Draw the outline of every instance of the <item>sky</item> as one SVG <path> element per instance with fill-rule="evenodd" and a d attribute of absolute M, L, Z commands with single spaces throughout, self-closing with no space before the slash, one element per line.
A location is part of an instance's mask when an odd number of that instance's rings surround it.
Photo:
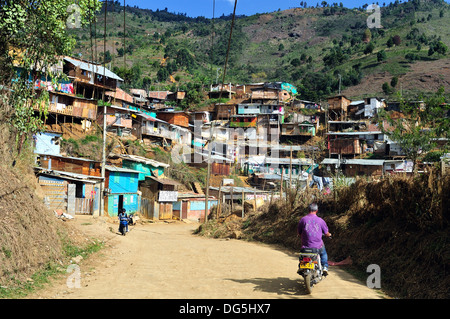
<path fill-rule="evenodd" d="M 149 9 L 156 11 L 158 9 L 163 10 L 167 8 L 169 12 L 176 13 L 185 13 L 191 17 L 203 16 L 207 18 L 212 18 L 213 12 L 213 2 L 215 2 L 215 17 L 219 17 L 223 14 L 228 15 L 232 14 L 234 8 L 235 0 L 125 0 L 125 5 L 140 7 L 138 8 Z M 252 15 L 258 13 L 265 13 L 277 11 L 279 9 L 283 10 L 298 7 L 301 1 L 297 0 L 238 0 L 236 10 L 236 15 Z M 380 4 L 385 3 L 387 4 L 393 1 L 387 0 L 361 1 L 362 0 L 328 0 L 327 3 L 343 3 L 344 7 L 351 8 L 359 7 L 366 3 L 369 4 L 378 2 Z M 308 6 L 315 6 L 318 2 L 320 6 L 321 0 L 306 0 Z M 124 0 L 118 0 L 122 4 Z"/>

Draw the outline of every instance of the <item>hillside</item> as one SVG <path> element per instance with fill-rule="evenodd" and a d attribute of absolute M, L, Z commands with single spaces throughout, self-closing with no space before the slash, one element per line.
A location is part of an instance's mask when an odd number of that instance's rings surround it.
<path fill-rule="evenodd" d="M 374 95 L 388 96 L 401 89 L 404 95 L 415 97 L 422 93 L 436 92 L 436 87 L 443 86 L 447 92 L 450 87 L 448 76 L 439 72 L 439 65 L 448 65 L 448 48 L 450 44 L 450 6 L 442 0 L 419 1 L 414 0 L 404 3 L 397 2 L 381 8 L 382 29 L 367 29 L 366 19 L 371 14 L 362 9 L 349 9 L 335 5 L 317 8 L 298 8 L 270 13 L 236 18 L 230 50 L 226 81 L 245 83 L 267 81 L 285 81 L 295 84 L 299 89 L 302 99 L 319 100 L 339 91 L 339 73 L 342 77 L 341 90 L 353 98 Z M 110 67 L 124 77 L 128 86 L 152 89 L 188 88 L 187 83 L 199 83 L 207 85 L 222 79 L 230 26 L 230 16 L 217 19 L 191 18 L 181 14 L 127 7 L 125 25 L 125 38 L 123 8 L 109 6 L 106 29 L 107 40 L 106 49 Z M 84 58 L 102 60 L 103 51 L 104 13 L 99 13 L 97 22 L 91 25 L 92 32 L 87 28 L 74 32 L 77 43 L 75 54 L 81 53 Z M 398 78 L 398 85 L 385 92 L 381 89 L 384 83 L 390 84 L 394 77 Z M 427 75 L 420 75 L 424 70 L 428 70 Z M 92 46 L 89 34 L 93 35 Z"/>

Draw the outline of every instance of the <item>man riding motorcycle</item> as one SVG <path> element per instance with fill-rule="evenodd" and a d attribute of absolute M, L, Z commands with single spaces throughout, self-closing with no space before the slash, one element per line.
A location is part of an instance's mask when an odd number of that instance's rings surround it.
<path fill-rule="evenodd" d="M 297 231 L 299 238 L 301 236 L 302 248 L 312 248 L 317 249 L 320 256 L 321 263 L 323 268 L 323 274 L 328 276 L 328 258 L 322 238 L 323 233 L 326 237 L 331 237 L 326 222 L 321 218 L 317 216 L 318 208 L 317 203 L 313 203 L 308 206 L 309 211 L 308 215 L 302 217 L 298 224 Z"/>

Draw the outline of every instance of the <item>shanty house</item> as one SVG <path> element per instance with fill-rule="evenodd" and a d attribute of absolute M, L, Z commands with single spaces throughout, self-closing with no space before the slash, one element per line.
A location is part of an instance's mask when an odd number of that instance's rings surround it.
<path fill-rule="evenodd" d="M 339 159 L 325 158 L 321 163 L 322 165 L 329 166 L 329 171 L 334 171 L 340 167 L 344 175 L 348 177 L 364 176 L 379 177 L 383 175 L 384 171 L 384 166 L 385 160 L 367 159 Z"/>
<path fill-rule="evenodd" d="M 81 174 L 36 167 L 35 171 L 37 179 L 44 197 L 44 204 L 50 209 L 59 214 L 64 213 L 74 216 L 77 214 L 88 214 L 99 215 L 100 189 L 100 185 L 103 180 L 101 177 L 85 175 Z"/>
<path fill-rule="evenodd" d="M 233 116 L 237 114 L 236 111 L 236 104 L 229 104 L 219 103 L 215 105 L 214 110 L 215 116 L 215 120 L 228 120 Z"/>
<path fill-rule="evenodd" d="M 170 112 L 163 111 L 160 111 L 156 112 L 156 117 L 168 123 L 186 128 L 190 127 L 189 126 L 189 119 L 190 117 L 188 113 L 181 111 L 168 111 Z"/>
<path fill-rule="evenodd" d="M 105 211 L 110 216 L 117 216 L 119 208 L 125 208 L 128 213 L 135 213 L 139 211 L 140 207 L 140 197 L 138 193 L 139 177 L 140 172 L 135 170 L 107 165 L 105 167 L 105 186 L 106 190 L 105 203 Z"/>
<path fill-rule="evenodd" d="M 106 107 L 106 117 L 107 131 L 112 132 L 119 136 L 128 136 L 132 134 L 134 130 L 133 129 L 133 122 L 137 115 L 138 111 L 123 107 L 112 105 Z M 97 121 L 100 126 L 103 126 L 104 118 L 104 107 L 99 107 Z"/>
<path fill-rule="evenodd" d="M 384 135 L 381 131 L 368 131 L 366 132 L 332 132 L 328 133 L 328 147 L 330 156 L 333 155 L 346 155 L 353 156 L 375 151 L 384 153 L 385 146 Z"/>
<path fill-rule="evenodd" d="M 141 130 L 142 136 L 144 143 L 150 143 L 156 141 L 160 142 L 163 144 L 172 144 L 174 143 L 187 145 L 191 145 L 192 139 L 192 135 L 191 131 L 187 128 L 169 123 L 161 119 L 150 116 L 146 114 L 139 114 L 144 118 L 142 122 Z"/>
<path fill-rule="evenodd" d="M 99 64 L 92 63 L 81 59 L 70 57 L 64 57 L 64 62 L 63 71 L 74 84 L 74 94 L 82 94 L 82 96 L 88 96 L 92 98 L 98 98 L 103 91 L 103 89 L 111 90 L 115 90 L 123 81 L 124 80 L 117 75 Z"/>
<path fill-rule="evenodd" d="M 308 121 L 304 121 L 303 123 L 282 123 L 281 126 L 281 135 L 288 136 L 315 136 L 316 130 L 316 126 Z"/>
<path fill-rule="evenodd" d="M 156 177 L 160 177 L 164 175 L 164 170 L 170 166 L 169 164 L 159 162 L 152 159 L 134 155 L 119 155 L 120 158 L 122 158 L 122 167 L 134 170 L 140 172 L 138 179 L 140 181 L 144 181 L 146 177 L 154 176 Z"/>
<path fill-rule="evenodd" d="M 173 216 L 178 219 L 183 220 L 188 220 L 197 222 L 201 221 L 205 219 L 205 195 L 189 192 L 179 192 L 177 201 L 173 203 Z M 207 214 L 209 215 L 210 211 L 213 206 L 217 206 L 218 201 L 214 196 L 210 196 L 208 200 L 208 209 Z"/>
<path fill-rule="evenodd" d="M 256 115 L 234 115 L 236 116 L 232 116 L 229 125 L 230 127 L 237 128 L 241 127 L 242 128 L 252 127 L 256 127 L 258 118 Z"/>
<path fill-rule="evenodd" d="M 173 203 L 178 200 L 178 188 L 181 184 L 171 179 L 162 177 L 159 178 L 151 176 L 147 176 L 144 181 L 140 181 L 140 190 L 142 193 L 142 207 L 141 211 L 143 215 L 150 219 L 161 220 L 168 220 L 173 218 Z"/>
<path fill-rule="evenodd" d="M 348 108 L 352 101 L 343 95 L 339 95 L 332 97 L 328 98 L 328 116 L 330 120 L 347 120 L 348 112 Z"/>
<path fill-rule="evenodd" d="M 60 155 L 48 154 L 37 154 L 37 160 L 41 167 L 50 170 L 55 170 L 68 172 L 91 176 L 101 176 L 101 170 L 100 166 L 101 162 L 93 160 L 82 158 L 64 156 Z"/>
<path fill-rule="evenodd" d="M 47 132 L 43 132 L 37 134 L 33 136 L 35 147 L 34 152 L 38 154 L 49 155 L 60 155 L 60 144 L 61 134 L 57 133 Z"/>

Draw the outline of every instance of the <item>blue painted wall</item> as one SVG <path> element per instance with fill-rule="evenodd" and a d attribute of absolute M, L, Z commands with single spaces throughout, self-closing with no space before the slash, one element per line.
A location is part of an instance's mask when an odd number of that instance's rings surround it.
<path fill-rule="evenodd" d="M 55 144 L 54 138 L 59 136 L 60 138 L 61 134 L 49 133 L 40 133 L 35 135 L 34 134 L 35 146 L 34 152 L 38 154 L 55 155 L 60 155 L 60 147 L 59 143 Z"/>
<path fill-rule="evenodd" d="M 137 173 L 110 171 L 109 174 L 109 182 L 107 187 L 110 189 L 112 194 L 135 193 L 138 191 L 138 186 L 139 174 Z"/>

